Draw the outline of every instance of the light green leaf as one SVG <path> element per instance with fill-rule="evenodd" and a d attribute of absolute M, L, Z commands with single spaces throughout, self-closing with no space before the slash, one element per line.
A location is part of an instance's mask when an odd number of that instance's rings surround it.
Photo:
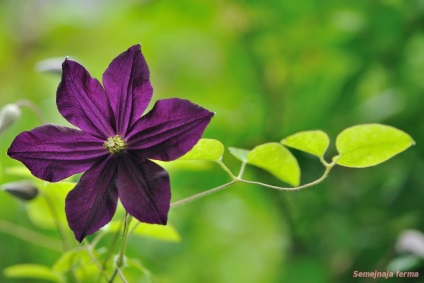
<path fill-rule="evenodd" d="M 224 148 L 223 144 L 219 141 L 214 139 L 200 139 L 196 145 L 187 153 L 183 156 L 177 160 L 202 160 L 217 161 L 221 159 L 224 152 Z"/>
<path fill-rule="evenodd" d="M 200 160 L 197 162 L 193 162 L 193 160 L 183 160 L 177 159 L 177 160 L 173 162 L 169 162 L 154 160 L 153 161 L 163 168 L 169 172 L 174 171 L 182 170 L 189 171 L 203 171 L 210 170 L 210 169 L 214 164 L 206 160 Z"/>
<path fill-rule="evenodd" d="M 179 234 L 175 228 L 171 225 L 170 224 L 166 225 L 161 225 L 142 223 L 140 221 L 136 227 L 133 232 L 136 235 L 138 235 L 152 238 L 165 241 L 176 242 L 180 242 L 181 238 Z"/>
<path fill-rule="evenodd" d="M 49 267 L 41 265 L 33 264 L 21 264 L 4 268 L 3 272 L 6 277 L 13 278 L 23 278 L 42 279 L 55 282 L 64 282 L 64 280 L 59 274 L 52 271 Z"/>
<path fill-rule="evenodd" d="M 241 161 L 245 163 L 247 163 L 247 158 L 250 151 L 245 149 L 230 147 L 229 148 L 229 152 L 235 157 Z"/>
<path fill-rule="evenodd" d="M 181 242 L 181 237 L 175 228 L 171 224 L 163 225 L 151 224 L 134 221 L 130 225 L 129 230 L 133 231 L 134 235 L 142 236 L 152 238 L 159 240 L 173 242 Z M 109 232 L 118 232 L 121 227 L 121 221 L 112 221 L 103 229 Z"/>
<path fill-rule="evenodd" d="M 405 150 L 415 143 L 413 139 L 406 133 L 393 127 L 379 124 L 365 124 L 351 127 L 344 130 L 337 136 L 336 143 L 336 147 L 340 155 L 337 160 L 337 164 L 348 167 L 353 167 L 360 168 L 372 166 L 379 164 L 387 160 Z"/>
<path fill-rule="evenodd" d="M 311 131 L 304 131 L 296 133 L 287 137 L 281 141 L 283 145 L 303 151 L 319 157 L 323 157 L 329 145 L 330 140 L 328 136 L 325 132 L 318 130 Z"/>
<path fill-rule="evenodd" d="M 254 165 L 266 170 L 274 175 L 281 180 L 289 184 L 294 186 L 298 186 L 300 182 L 300 169 L 298 163 L 296 159 L 291 153 L 291 152 L 282 145 L 278 143 L 266 143 L 256 147 L 249 153 L 247 158 L 248 164 Z"/>

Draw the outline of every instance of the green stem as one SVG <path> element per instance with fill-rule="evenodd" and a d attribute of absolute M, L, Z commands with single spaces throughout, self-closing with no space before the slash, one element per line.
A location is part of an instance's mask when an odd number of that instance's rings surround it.
<path fill-rule="evenodd" d="M 61 246 L 61 242 L 54 238 L 49 237 L 38 233 L 24 227 L 8 222 L 4 220 L 0 219 L 0 231 L 11 235 L 15 237 L 33 244 L 38 245 L 55 251 L 62 252 Z"/>
<path fill-rule="evenodd" d="M 125 264 L 124 260 L 124 256 L 128 239 L 130 222 L 131 222 L 132 218 L 132 216 L 127 213 L 125 218 L 124 227 L 121 245 L 116 263 L 116 266 L 114 272 L 108 282 L 111 283 L 113 282 L 115 278 L 118 273 L 123 281 L 126 282 L 123 273 L 122 274 L 121 269 Z"/>
<path fill-rule="evenodd" d="M 35 113 L 42 124 L 46 124 L 47 122 L 42 113 L 40 109 L 37 105 L 30 101 L 23 99 L 25 100 L 20 100 L 14 104 L 19 107 L 27 107 L 29 108 Z"/>
<path fill-rule="evenodd" d="M 124 283 L 128 283 L 128 282 L 125 277 L 121 269 L 120 268 L 118 269 L 117 270 L 120 277 L 123 282 Z"/>
<path fill-rule="evenodd" d="M 226 188 L 236 183 L 236 180 L 233 180 L 229 182 L 220 186 L 191 196 L 172 203 L 171 202 L 171 207 L 175 207 L 183 205 L 198 199 L 206 196 L 213 193 L 217 192 Z"/>
<path fill-rule="evenodd" d="M 246 165 L 246 162 L 242 162 L 241 167 L 239 173 L 237 177 L 237 179 L 241 179 L 243 175 Z"/>
<path fill-rule="evenodd" d="M 102 238 L 108 233 L 101 231 L 99 231 L 96 235 L 96 237 L 90 242 L 92 243 L 90 243 L 93 248 L 94 249 Z"/>
<path fill-rule="evenodd" d="M 107 266 L 107 264 L 109 260 L 112 255 L 119 237 L 119 232 L 121 229 L 126 220 L 126 215 L 125 215 L 120 225 L 118 230 L 114 235 L 112 240 L 109 246 L 109 248 L 105 257 L 102 264 L 102 269 L 105 270 Z M 99 280 L 98 281 L 99 283 Z"/>
<path fill-rule="evenodd" d="M 66 234 L 59 219 L 57 211 L 53 201 L 51 199 L 46 193 L 43 193 L 42 195 L 46 203 L 54 222 L 57 229 L 62 242 L 62 247 L 64 252 L 65 251 L 69 250 L 69 245 Z"/>
<path fill-rule="evenodd" d="M 217 162 L 225 172 L 229 175 L 232 180 L 233 180 L 237 179 L 228 167 L 224 164 L 222 160 L 221 159 L 217 161 Z"/>
<path fill-rule="evenodd" d="M 260 182 L 246 180 L 242 179 L 238 179 L 239 182 L 250 184 L 257 185 L 264 187 L 282 191 L 296 191 L 308 188 L 316 185 L 320 183 L 327 178 L 327 177 L 329 173 L 336 163 L 337 158 L 334 158 L 333 162 L 332 163 L 328 163 L 324 161 L 323 163 L 326 168 L 322 176 L 318 179 L 309 183 L 300 186 L 294 187 L 285 187 L 275 186 L 267 184 Z"/>
<path fill-rule="evenodd" d="M 300 186 L 294 187 L 283 187 L 271 185 L 265 183 L 254 181 L 246 180 L 241 178 L 244 171 L 245 163 L 243 163 L 239 173 L 237 177 L 234 176 L 225 164 L 220 161 L 218 162 L 221 166 L 229 175 L 232 179 L 232 181 L 218 187 L 213 188 L 208 190 L 191 196 L 172 203 L 171 202 L 171 207 L 175 207 L 183 205 L 206 196 L 224 189 L 238 182 L 243 183 L 249 184 L 256 185 L 281 191 L 296 191 L 308 188 L 316 185 L 320 183 L 327 178 L 329 173 L 336 163 L 337 157 L 334 157 L 332 163 L 328 163 L 322 159 L 321 161 L 326 168 L 322 176 L 318 179 L 309 183 Z"/>

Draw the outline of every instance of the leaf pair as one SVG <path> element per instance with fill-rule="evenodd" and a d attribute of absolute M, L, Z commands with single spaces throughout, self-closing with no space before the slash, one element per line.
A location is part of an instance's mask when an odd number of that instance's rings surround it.
<path fill-rule="evenodd" d="M 415 144 L 414 140 L 406 133 L 393 127 L 379 124 L 365 124 L 350 127 L 342 131 L 336 138 L 336 148 L 339 154 L 337 157 L 336 164 L 347 167 L 363 168 L 377 165 L 404 151 L 411 146 Z M 284 145 L 318 156 L 322 159 L 329 145 L 329 139 L 326 133 L 319 131 L 306 131 L 297 133 L 286 138 L 281 141 Z"/>

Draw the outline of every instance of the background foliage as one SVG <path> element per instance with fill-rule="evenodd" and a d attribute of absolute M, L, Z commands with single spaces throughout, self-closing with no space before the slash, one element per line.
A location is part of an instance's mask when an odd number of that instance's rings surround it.
<path fill-rule="evenodd" d="M 368 282 L 351 277 L 353 271 L 385 270 L 389 262 L 398 256 L 394 248 L 397 237 L 406 229 L 424 230 L 423 212 L 424 186 L 424 125 L 422 121 L 424 86 L 424 4 L 422 0 L 331 1 L 315 0 L 294 1 L 226 0 L 207 1 L 185 0 L 173 1 L 27 0 L 23 1 L 3 0 L 0 4 L 0 105 L 28 98 L 40 106 L 50 123 L 67 124 L 55 108 L 55 93 L 60 76 L 36 72 L 37 62 L 48 58 L 69 56 L 80 61 L 97 79 L 116 55 L 135 43 L 140 43 L 149 64 L 156 99 L 172 97 L 187 98 L 217 113 L 204 136 L 221 140 L 226 145 L 250 149 L 260 143 L 276 142 L 297 131 L 321 129 L 330 134 L 331 141 L 343 129 L 354 124 L 379 122 L 397 127 L 409 133 L 418 144 L 411 150 L 377 167 L 365 170 L 336 167 L 327 181 L 317 187 L 294 193 L 278 192 L 243 184 L 170 211 L 170 221 L 183 238 L 179 244 L 135 237 L 129 240 L 128 254 L 139 259 L 152 273 L 157 282 L 317 282 Z M 223 184 L 229 178 L 214 164 L 187 161 L 169 165 L 174 200 Z M 37 263 L 52 265 L 60 254 L 22 241 L 7 233 L 0 233 L 0 269 L 18 263 Z M 25 108 L 21 120 L 0 137 L 0 184 L 18 179 L 7 174 L 2 169 L 19 164 L 4 154 L 13 139 L 20 132 L 39 125 L 35 115 Z M 0 191 L 0 218 L 57 237 L 56 231 L 35 227 L 26 214 L 27 206 Z M 317 159 L 296 151 L 302 171 L 302 182 L 313 180 L 323 172 Z M 249 168 L 245 175 L 277 185 L 280 181 L 259 169 Z M 239 162 L 226 152 L 225 161 L 236 169 Z M 26 282 L 7 278 L 0 275 L 0 282 Z M 332 142 L 328 156 L 334 156 L 336 146 Z"/>

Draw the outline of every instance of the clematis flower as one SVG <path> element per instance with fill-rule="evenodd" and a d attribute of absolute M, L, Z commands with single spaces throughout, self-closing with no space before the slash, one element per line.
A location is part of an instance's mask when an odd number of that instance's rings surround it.
<path fill-rule="evenodd" d="M 22 162 L 37 177 L 50 182 L 56 182 L 80 172 L 85 172 L 75 187 L 66 197 L 66 212 L 68 223 L 80 243 L 86 235 L 92 234 L 110 221 L 116 210 L 118 197 L 127 212 L 141 222 L 160 224 L 166 224 L 170 203 L 170 183 L 168 173 L 161 167 L 149 159 L 168 161 L 176 159 L 188 152 L 198 141 L 213 115 L 213 113 L 189 101 L 175 98 L 158 100 L 150 112 L 141 117 L 151 99 L 153 91 L 149 78 L 149 69 L 138 45 L 134 45 L 113 60 L 103 75 L 103 87 L 98 80 L 92 78 L 85 68 L 76 62 L 66 59 L 62 66 L 62 78 L 57 91 L 57 106 L 61 114 L 78 129 L 49 124 L 22 133 L 17 136 L 8 150 L 9 156 Z"/>

